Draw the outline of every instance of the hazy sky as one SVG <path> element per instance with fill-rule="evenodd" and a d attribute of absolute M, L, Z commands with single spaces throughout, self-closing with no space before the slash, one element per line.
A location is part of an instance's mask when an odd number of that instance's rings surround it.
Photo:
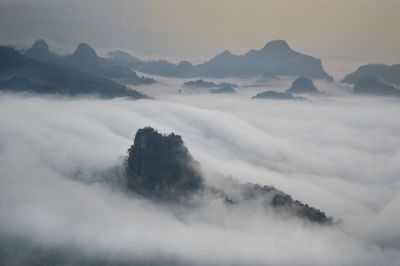
<path fill-rule="evenodd" d="M 99 0 L 71 0 L 67 1 L 55 0 L 0 0 L 0 35 L 3 42 L 8 40 L 23 41 L 31 41 L 38 37 L 47 38 L 71 48 L 81 41 L 86 41 L 98 48 L 108 48 L 117 47 L 131 50 L 139 55 L 192 58 L 205 58 L 227 49 L 241 54 L 251 48 L 260 48 L 268 41 L 274 39 L 286 39 L 293 48 L 327 59 L 342 58 L 378 62 L 400 62 L 400 34 L 398 26 L 400 25 L 400 0 L 200 0 L 117 0 L 113 1 Z"/>

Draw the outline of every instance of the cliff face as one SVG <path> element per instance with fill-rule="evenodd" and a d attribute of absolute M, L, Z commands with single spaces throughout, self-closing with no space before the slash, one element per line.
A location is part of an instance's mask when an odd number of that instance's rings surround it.
<path fill-rule="evenodd" d="M 180 136 L 174 134 L 166 135 L 162 135 L 152 128 L 149 127 L 138 130 L 134 140 L 134 144 L 129 150 L 126 167 L 128 187 L 135 192 L 148 196 L 164 199 L 177 199 L 198 191 L 203 188 L 203 180 L 199 170 L 199 164 L 194 160 L 185 146 Z"/>

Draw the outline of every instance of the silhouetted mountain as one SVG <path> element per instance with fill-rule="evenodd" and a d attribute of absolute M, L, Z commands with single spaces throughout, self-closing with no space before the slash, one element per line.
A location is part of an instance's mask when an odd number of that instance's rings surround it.
<path fill-rule="evenodd" d="M 215 83 L 210 81 L 205 81 L 201 79 L 197 79 L 199 80 L 185 82 L 183 85 L 184 87 L 191 88 L 215 88 L 219 86 Z"/>
<path fill-rule="evenodd" d="M 210 93 L 217 94 L 234 94 L 238 92 L 230 85 L 228 84 L 223 84 L 222 86 L 216 89 L 209 89 Z"/>
<path fill-rule="evenodd" d="M 133 68 L 144 73 L 170 77 L 194 77 L 196 76 L 191 74 L 193 68 L 192 64 L 186 61 L 183 61 L 178 64 L 172 63 L 165 60 L 159 60 L 153 61 L 142 62 L 132 65 Z"/>
<path fill-rule="evenodd" d="M 286 92 L 268 91 L 264 91 L 266 92 L 258 93 L 257 95 L 252 97 L 252 99 L 264 99 L 283 100 L 305 100 L 305 98 L 301 97 L 297 97 L 292 95 L 292 94 Z"/>
<path fill-rule="evenodd" d="M 80 43 L 72 55 L 64 56 L 59 56 L 51 53 L 46 42 L 43 40 L 37 40 L 34 44 L 26 53 L 29 57 L 45 62 L 66 66 L 72 68 L 105 78 L 114 80 L 115 81 L 132 85 L 146 85 L 155 83 L 155 80 L 150 78 L 139 77 L 136 73 L 130 69 L 129 64 L 125 65 L 121 65 L 121 63 L 112 62 L 112 59 L 105 59 L 98 57 L 95 50 L 86 43 Z"/>
<path fill-rule="evenodd" d="M 94 95 L 105 98 L 123 97 L 127 97 L 135 99 L 144 98 L 148 97 L 134 90 L 131 90 L 124 86 L 113 81 L 71 68 L 65 67 L 60 65 L 42 62 L 20 54 L 15 49 L 0 46 L 0 80 L 10 80 L 5 82 L 5 84 L 16 84 L 20 83 L 21 87 L 18 91 L 25 87 L 31 91 L 39 84 L 44 87 L 35 89 L 40 93 L 54 93 L 54 88 L 56 88 L 58 93 L 69 96 L 87 94 Z M 43 88 L 48 88 L 48 92 Z M 27 81 L 29 79 L 29 85 Z M 12 78 L 19 77 L 16 79 Z"/>
<path fill-rule="evenodd" d="M 137 193 L 152 197 L 175 200 L 181 197 L 184 197 L 191 193 L 196 192 L 203 188 L 203 179 L 198 169 L 199 165 L 192 157 L 183 142 L 181 137 L 172 133 L 169 135 L 162 135 L 152 128 L 148 127 L 137 131 L 133 145 L 129 150 L 129 155 L 127 159 L 126 169 L 128 180 L 128 187 Z"/>
<path fill-rule="evenodd" d="M 376 77 L 372 76 L 365 76 L 359 80 L 355 85 L 353 89 L 353 93 L 360 94 L 366 94 L 382 96 L 400 96 L 400 89 L 397 89 L 381 81 Z"/>
<path fill-rule="evenodd" d="M 333 223 L 333 218 L 329 217 L 323 212 L 306 204 L 304 204 L 297 200 L 293 200 L 291 196 L 271 186 L 262 186 L 255 184 L 248 183 L 246 184 L 242 184 L 237 181 L 230 179 L 224 181 L 225 190 L 230 192 L 228 197 L 229 197 L 230 202 L 240 204 L 240 202 L 249 201 L 254 201 L 254 204 L 261 204 L 267 208 L 271 207 L 277 212 L 284 215 L 296 215 L 296 216 L 309 221 L 322 224 L 329 224 Z"/>
<path fill-rule="evenodd" d="M 153 84 L 157 81 L 151 78 L 141 77 L 138 76 L 137 73 L 128 68 L 119 66 L 108 66 L 110 67 L 106 67 L 102 68 L 102 72 L 104 77 L 111 79 L 124 84 L 127 84 L 135 86 L 142 85 L 148 85 Z"/>
<path fill-rule="evenodd" d="M 368 65 L 362 66 L 352 73 L 347 75 L 344 79 L 343 82 L 351 84 L 355 84 L 361 79 L 366 76 L 374 76 L 378 78 L 384 82 L 388 84 L 400 86 L 400 64 L 394 65 L 388 66 L 390 65 L 376 64 L 372 64 Z"/>
<path fill-rule="evenodd" d="M 139 59 L 138 58 L 133 56 L 126 52 L 119 50 L 114 50 L 116 51 L 112 51 L 107 54 L 109 57 L 115 60 L 128 63 L 138 63 L 143 61 Z"/>
<path fill-rule="evenodd" d="M 332 218 L 329 218 L 322 212 L 298 201 L 294 201 L 290 196 L 272 187 L 249 184 L 243 185 L 231 179 L 223 179 L 220 187 L 207 185 L 199 169 L 199 163 L 195 161 L 184 144 L 181 137 L 172 133 L 169 135 L 162 135 L 152 128 L 147 127 L 138 130 L 135 137 L 133 146 L 128 150 L 129 155 L 126 160 L 125 169 L 127 185 L 130 190 L 149 198 L 163 201 L 182 202 L 182 200 L 189 200 L 194 194 L 206 197 L 210 196 L 220 198 L 227 204 L 231 206 L 239 205 L 245 202 L 254 200 L 254 204 L 262 203 L 267 209 L 273 207 L 275 210 L 288 215 L 295 215 L 309 221 L 319 223 L 332 223 Z"/>
<path fill-rule="evenodd" d="M 215 88 L 229 86 L 233 88 L 237 88 L 239 86 L 234 84 L 225 82 L 217 84 L 211 81 L 206 81 L 201 79 L 197 79 L 199 80 L 185 82 L 183 85 L 184 87 L 191 88 Z"/>
<path fill-rule="evenodd" d="M 55 55 L 50 52 L 48 44 L 42 39 L 36 40 L 32 47 L 25 52 L 25 55 L 29 56 L 29 57 L 40 60 L 45 59 L 46 61 L 50 60 L 54 60 Z"/>
<path fill-rule="evenodd" d="M 66 63 L 71 66 L 78 69 L 89 72 L 90 73 L 96 73 L 100 72 L 100 61 L 94 49 L 87 44 L 85 43 L 80 43 L 72 55 L 68 56 L 66 59 Z"/>
<path fill-rule="evenodd" d="M 324 70 L 322 66 L 321 60 L 297 52 L 291 49 L 285 41 L 277 40 L 267 44 L 260 50 L 251 50 L 247 53 L 243 55 L 235 55 L 228 51 L 225 51 L 206 62 L 202 64 L 194 66 L 190 65 L 182 66 L 163 61 L 143 62 L 136 65 L 135 68 L 143 72 L 148 73 L 165 76 L 184 77 L 240 77 L 261 75 L 265 73 L 270 73 L 274 75 L 293 76 L 305 76 L 311 78 L 333 80 Z"/>
<path fill-rule="evenodd" d="M 318 93 L 319 92 L 310 79 L 305 77 L 299 77 L 292 83 L 291 88 L 290 88 L 285 92 L 295 94 L 314 93 Z"/>
<path fill-rule="evenodd" d="M 47 94 L 62 93 L 56 88 L 41 84 L 37 82 L 32 81 L 25 77 L 14 77 L 12 78 L 4 81 L 0 81 L 0 91 L 11 92 L 25 92 L 32 93 Z"/>

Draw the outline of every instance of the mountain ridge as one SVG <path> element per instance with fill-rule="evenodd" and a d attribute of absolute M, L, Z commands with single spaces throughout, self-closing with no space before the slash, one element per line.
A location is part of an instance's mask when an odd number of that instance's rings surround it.
<path fill-rule="evenodd" d="M 30 92 L 45 93 L 44 87 L 50 88 L 47 93 L 58 93 L 66 96 L 87 95 L 95 95 L 104 98 L 127 97 L 132 99 L 149 98 L 149 97 L 135 90 L 131 90 L 125 86 L 111 80 L 100 77 L 86 72 L 56 64 L 40 61 L 18 53 L 15 49 L 6 47 L 0 46 L 0 79 L 6 82 L 16 81 L 15 78 L 21 82 L 26 82 L 28 79 L 32 86 L 29 86 L 29 91 L 38 84 L 45 86 Z M 10 87 L 2 87 L 3 90 L 14 92 L 16 91 Z"/>

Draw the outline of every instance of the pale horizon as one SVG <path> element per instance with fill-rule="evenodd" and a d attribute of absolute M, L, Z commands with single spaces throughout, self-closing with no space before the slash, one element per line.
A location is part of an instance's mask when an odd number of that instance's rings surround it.
<path fill-rule="evenodd" d="M 69 52 L 80 42 L 87 42 L 98 50 L 103 51 L 118 48 L 132 53 L 136 56 L 155 59 L 186 60 L 205 60 L 225 50 L 241 55 L 251 49 L 259 49 L 269 41 L 283 38 L 294 49 L 325 60 L 342 60 L 365 63 L 381 63 L 392 64 L 399 61 L 400 36 L 397 27 L 400 23 L 400 18 L 397 13 L 400 8 L 400 1 L 389 0 L 379 1 L 370 0 L 334 1 L 321 0 L 281 1 L 270 0 L 234 1 L 221 0 L 217 1 L 186 1 L 176 0 L 164 1 L 118 0 L 113 2 L 88 0 L 80 1 L 69 1 L 67 5 L 61 1 L 38 0 L 33 2 L 24 0 L 0 0 L 0 21 L 4 26 L 0 30 L 2 43 L 21 43 L 28 45 L 38 38 L 49 40 L 53 50 Z"/>

